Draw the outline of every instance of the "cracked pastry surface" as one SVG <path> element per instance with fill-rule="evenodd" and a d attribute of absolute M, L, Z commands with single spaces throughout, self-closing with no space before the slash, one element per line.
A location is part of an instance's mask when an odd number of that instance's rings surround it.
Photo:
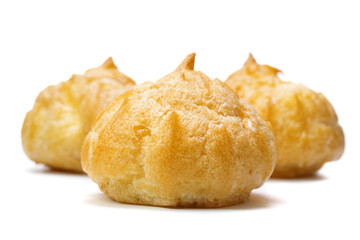
<path fill-rule="evenodd" d="M 54 168 L 80 172 L 82 171 L 80 160 L 80 152 L 83 139 L 90 130 L 91 125 L 100 111 L 110 102 L 123 93 L 131 88 L 135 84 L 133 80 L 118 71 L 111 58 L 109 58 L 99 67 L 87 70 L 84 75 L 73 75 L 68 81 L 62 82 L 57 85 L 48 87 L 40 93 L 36 100 L 32 110 L 28 112 L 23 123 L 22 134 L 22 142 L 24 151 L 30 159 L 38 163 L 42 163 Z"/>
<path fill-rule="evenodd" d="M 339 159 L 344 151 L 344 135 L 342 129 L 339 125 L 337 116 L 332 106 L 323 94 L 314 91 L 301 84 L 282 81 L 278 76 L 279 70 L 267 65 L 261 65 L 257 63 L 251 54 L 242 69 L 229 76 L 226 83 L 237 92 L 240 98 L 243 98 L 255 107 L 262 119 L 271 122 L 276 141 L 277 151 L 277 163 L 272 177 L 298 177 L 315 174 L 326 162 Z"/>
<path fill-rule="evenodd" d="M 91 179 L 99 185 L 100 189 L 114 200 L 126 203 L 173 207 L 218 207 L 235 204 L 246 200 L 251 190 L 260 187 L 271 174 L 275 164 L 276 155 L 274 137 L 266 122 L 262 121 L 253 108 L 243 100 L 239 100 L 235 92 L 218 79 L 212 80 L 204 74 L 193 70 L 195 54 L 190 54 L 175 71 L 153 83 L 149 82 L 139 85 L 122 95 L 106 107 L 98 117 L 83 143 L 82 152 L 82 167 Z"/>

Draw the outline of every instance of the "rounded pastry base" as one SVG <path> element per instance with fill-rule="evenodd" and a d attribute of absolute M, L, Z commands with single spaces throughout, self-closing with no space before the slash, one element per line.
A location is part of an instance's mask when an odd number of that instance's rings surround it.
<path fill-rule="evenodd" d="M 310 176 L 315 174 L 324 164 L 323 162 L 319 163 L 315 163 L 310 165 L 303 166 L 294 164 L 283 165 L 279 165 L 277 164 L 271 177 L 274 178 L 297 178 Z"/>
<path fill-rule="evenodd" d="M 118 202 L 122 203 L 140 205 L 156 206 L 160 207 L 181 208 L 216 208 L 229 206 L 245 202 L 249 199 L 250 192 L 240 193 L 224 199 L 206 199 L 199 196 L 198 198 L 193 196 L 188 198 L 187 197 L 175 198 L 175 199 L 155 197 L 150 197 L 145 195 L 131 194 L 119 194 L 119 192 L 108 191 L 108 190 L 101 187 L 99 188 L 112 199 Z"/>
<path fill-rule="evenodd" d="M 60 172 L 65 172 L 74 173 L 83 174 L 84 172 L 81 167 L 75 166 L 71 166 L 63 165 L 48 163 L 48 162 L 46 163 L 38 161 L 32 160 L 37 164 L 43 165 L 45 166 L 52 170 Z"/>

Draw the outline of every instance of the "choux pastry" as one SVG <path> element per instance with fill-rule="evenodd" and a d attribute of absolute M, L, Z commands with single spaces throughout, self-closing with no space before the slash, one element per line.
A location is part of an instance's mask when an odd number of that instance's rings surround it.
<path fill-rule="evenodd" d="M 260 187 L 271 174 L 275 165 L 276 155 L 275 141 L 272 131 L 249 104 L 242 100 L 225 84 L 219 80 L 213 80 L 204 74 L 194 70 L 195 54 L 190 54 L 174 71 L 154 83 L 148 82 L 139 85 L 122 95 L 106 107 L 95 121 L 91 130 L 84 140 L 81 153 L 82 167 L 92 180 L 98 184 L 100 189 L 114 200 L 125 203 L 173 207 L 219 207 L 235 204 L 247 200 L 251 190 Z"/>
<path fill-rule="evenodd" d="M 272 177 L 285 177 L 290 178 L 311 175 L 317 172 L 326 162 L 339 159 L 344 151 L 344 135 L 342 129 L 339 125 L 337 116 L 332 106 L 323 94 L 315 92 L 301 84 L 294 83 L 283 81 L 278 77 L 279 70 L 267 65 L 259 65 L 251 54 L 241 70 L 234 72 L 225 82 L 238 93 L 239 97 L 244 99 L 254 106 L 263 120 L 271 122 L 276 141 L 277 151 L 277 163 Z"/>
<path fill-rule="evenodd" d="M 118 71 L 111 58 L 109 58 L 100 66 L 86 71 L 84 75 L 74 75 L 67 81 L 57 85 L 48 87 L 40 93 L 36 100 L 32 110 L 28 112 L 24 121 L 22 131 L 22 137 L 23 149 L 29 158 L 38 163 L 42 163 L 54 168 L 72 171 L 82 172 L 80 161 L 80 152 L 83 139 L 90 130 L 91 125 L 98 113 L 109 103 L 124 92 L 128 90 L 135 84 L 133 80 Z"/>

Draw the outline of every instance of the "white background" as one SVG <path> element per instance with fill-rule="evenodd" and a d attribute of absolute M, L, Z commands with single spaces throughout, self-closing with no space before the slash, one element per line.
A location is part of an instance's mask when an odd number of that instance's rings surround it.
<path fill-rule="evenodd" d="M 185 239 L 196 237 L 200 239 L 326 239 L 360 239 L 359 220 L 360 211 L 359 182 L 360 160 L 359 147 L 360 25 L 360 1 L 252 1 L 245 3 L 238 1 L 115 1 L 4 1 L 0 3 L 0 102 L 1 106 L 0 129 L 1 162 L 0 169 L 1 196 L 0 201 L 0 239 L 128 239 L 132 238 Z M 234 71 L 239 70 L 251 51 L 260 63 L 272 65 L 283 70 L 285 79 L 303 83 L 317 91 L 323 92 L 335 107 L 346 136 L 346 150 L 341 160 L 326 165 L 316 177 L 296 180 L 270 180 L 261 188 L 254 191 L 248 203 L 221 209 L 173 209 L 120 204 L 109 200 L 87 176 L 53 171 L 29 161 L 22 151 L 20 133 L 25 113 L 30 110 L 37 95 L 46 86 L 66 80 L 74 73 L 83 73 L 86 69 L 100 65 L 107 57 L 112 56 L 121 71 L 140 83 L 147 81 L 154 81 L 175 69 L 182 59 L 190 52 L 197 52 L 195 68 L 213 78 L 217 77 L 224 80 Z"/>

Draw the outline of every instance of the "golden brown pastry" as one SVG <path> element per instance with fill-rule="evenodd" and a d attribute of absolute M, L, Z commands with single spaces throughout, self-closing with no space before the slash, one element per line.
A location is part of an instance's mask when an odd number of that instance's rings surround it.
<path fill-rule="evenodd" d="M 177 207 L 219 207 L 238 203 L 247 199 L 251 190 L 260 187 L 272 173 L 276 158 L 275 141 L 272 132 L 251 106 L 237 97 L 236 93 L 219 80 L 212 80 L 204 74 L 193 70 L 195 54 L 190 54 L 176 70 L 154 83 L 148 82 L 137 86 L 108 105 L 95 122 L 92 129 L 83 142 L 82 153 L 82 165 L 84 170 L 99 186 L 102 191 L 117 201 L 125 203 Z"/>
<path fill-rule="evenodd" d="M 32 110 L 28 112 L 24 121 L 22 131 L 22 141 L 24 150 L 30 159 L 36 162 L 45 164 L 54 168 L 73 171 L 82 171 L 80 160 L 80 152 L 83 139 L 90 130 L 91 125 L 97 115 L 105 106 L 124 92 L 128 90 L 135 84 L 133 80 L 118 71 L 111 58 L 109 58 L 100 66 L 86 71 L 84 75 L 74 75 L 67 81 L 54 86 L 49 86 L 39 94 Z"/>
<path fill-rule="evenodd" d="M 342 130 L 338 123 L 337 116 L 332 106 L 323 94 L 315 92 L 301 84 L 282 81 L 278 76 L 279 70 L 270 66 L 257 64 L 251 53 L 249 58 L 242 69 L 229 76 L 226 83 L 237 92 L 240 98 L 243 98 L 255 107 L 262 119 L 271 122 L 276 141 L 277 151 L 277 163 L 272 177 L 299 177 L 316 173 L 326 162 L 339 159 L 343 153 L 344 147 L 344 135 Z"/>

